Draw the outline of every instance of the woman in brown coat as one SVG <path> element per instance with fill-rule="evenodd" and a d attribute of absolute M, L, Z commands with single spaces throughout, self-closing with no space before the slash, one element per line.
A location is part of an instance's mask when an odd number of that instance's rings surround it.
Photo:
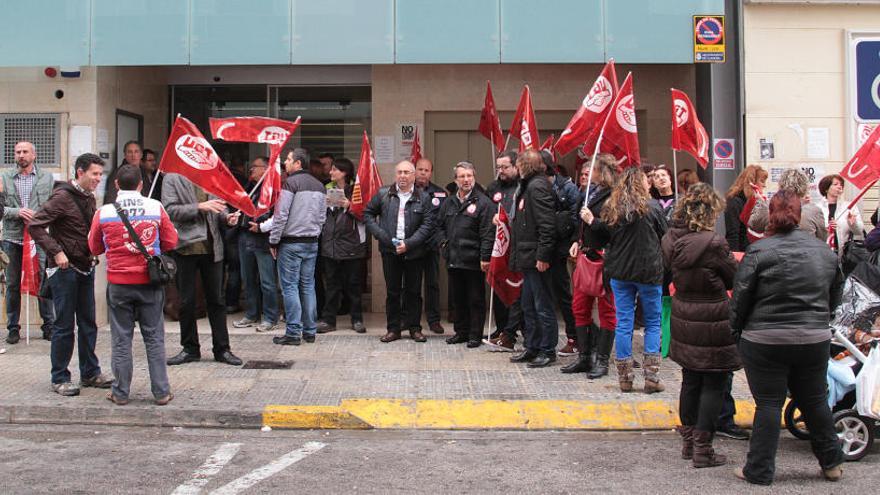
<path fill-rule="evenodd" d="M 718 214 L 723 210 L 723 203 L 710 185 L 698 183 L 691 186 L 676 208 L 673 218 L 673 225 L 662 240 L 661 247 L 666 267 L 671 270 L 676 290 L 672 302 L 670 357 L 682 367 L 682 384 L 680 394 L 680 433 L 683 439 L 682 458 L 693 459 L 694 467 L 710 467 L 724 464 L 727 458 L 714 452 L 712 445 L 716 421 L 721 410 L 728 374 L 741 367 L 734 340 L 729 327 L 727 290 L 731 289 L 737 265 L 724 238 L 713 231 Z"/>

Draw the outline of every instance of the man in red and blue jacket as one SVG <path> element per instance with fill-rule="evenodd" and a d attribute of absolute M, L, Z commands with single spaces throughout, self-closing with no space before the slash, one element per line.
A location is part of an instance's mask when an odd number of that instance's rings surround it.
<path fill-rule="evenodd" d="M 112 351 L 111 364 L 116 379 L 107 398 L 117 404 L 122 405 L 128 402 L 133 369 L 131 348 L 135 321 L 139 323 L 145 344 L 153 395 L 158 405 L 165 405 L 173 398 L 167 376 L 164 337 L 164 286 L 150 284 L 147 263 L 136 242 L 132 242 L 126 226 L 117 212 L 116 204 L 125 211 L 133 229 L 150 255 L 156 255 L 176 248 L 178 235 L 161 202 L 141 196 L 142 181 L 140 171 L 136 166 L 126 164 L 119 169 L 115 181 L 119 191 L 115 203 L 107 204 L 97 211 L 92 222 L 88 240 L 91 253 L 95 255 L 106 253 Z"/>

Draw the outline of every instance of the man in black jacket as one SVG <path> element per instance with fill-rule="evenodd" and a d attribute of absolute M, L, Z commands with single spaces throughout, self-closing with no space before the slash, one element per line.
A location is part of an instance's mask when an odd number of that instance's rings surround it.
<path fill-rule="evenodd" d="M 485 195 L 475 190 L 475 170 L 473 164 L 465 161 L 457 164 L 454 171 L 458 191 L 443 204 L 437 220 L 440 246 L 447 263 L 450 284 L 455 298 L 456 318 L 454 325 L 455 335 L 446 340 L 447 344 L 467 343 L 467 348 L 475 348 L 481 345 L 486 308 L 484 281 L 484 272 L 488 269 L 494 241 L 494 228 L 492 221 L 494 210 L 493 205 Z"/>
<path fill-rule="evenodd" d="M 421 289 L 423 265 L 428 243 L 433 235 L 434 219 L 430 198 L 426 192 L 414 187 L 415 166 L 405 159 L 396 165 L 396 184 L 383 187 L 371 198 L 364 211 L 364 221 L 369 232 L 377 239 L 383 263 L 383 272 L 387 287 L 386 304 L 387 334 L 380 339 L 386 343 L 401 339 L 401 323 L 409 330 L 411 338 L 417 342 L 426 342 L 420 327 L 422 298 Z M 403 305 L 400 299 L 403 292 Z"/>
<path fill-rule="evenodd" d="M 556 241 L 555 224 L 555 204 L 552 187 L 545 177 L 546 169 L 539 152 L 527 149 L 516 161 L 521 180 L 519 191 L 514 200 L 510 268 L 522 272 L 524 279 L 521 300 L 524 321 L 525 351 L 511 358 L 511 362 L 527 362 L 529 367 L 545 367 L 556 361 L 556 345 L 558 341 L 558 326 L 553 304 L 551 288 L 550 263 L 553 259 Z"/>
<path fill-rule="evenodd" d="M 496 180 L 489 184 L 486 191 L 487 195 L 495 205 L 496 214 L 499 207 L 503 208 L 509 219 L 513 217 L 513 202 L 519 183 L 519 173 L 516 167 L 516 163 L 518 155 L 516 151 L 505 151 L 496 158 L 495 164 Z M 520 302 L 516 301 L 508 307 L 497 295 L 493 293 L 493 306 L 495 317 L 496 329 L 485 343 L 489 345 L 489 351 L 513 352 L 516 340 L 516 332 L 522 329 L 522 312 Z"/>
<path fill-rule="evenodd" d="M 424 310 L 429 329 L 434 333 L 441 334 L 445 332 L 440 322 L 439 289 L 439 241 L 435 232 L 428 244 L 424 264 Z M 432 182 L 433 164 L 430 159 L 422 158 L 416 162 L 415 186 L 428 194 L 435 217 L 448 197 L 447 191 Z"/>

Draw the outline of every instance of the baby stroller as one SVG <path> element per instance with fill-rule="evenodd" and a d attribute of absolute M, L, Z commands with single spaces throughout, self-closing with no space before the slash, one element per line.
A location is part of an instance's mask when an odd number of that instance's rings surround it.
<path fill-rule="evenodd" d="M 852 374 L 858 376 L 867 360 L 864 350 L 868 347 L 876 347 L 879 339 L 870 337 L 859 342 L 866 342 L 860 350 L 851 340 L 858 327 L 865 327 L 865 315 L 870 315 L 869 330 L 880 320 L 880 297 L 877 292 L 859 280 L 857 276 L 850 276 L 845 283 L 843 301 L 835 313 L 835 318 L 832 322 L 834 333 L 831 348 L 844 351 L 838 354 L 835 350 L 831 351 L 839 358 L 830 360 L 829 367 L 837 366 L 838 370 L 848 367 L 852 368 Z M 836 400 L 832 408 L 834 426 L 838 434 L 846 461 L 858 461 L 868 454 L 873 444 L 877 429 L 880 425 L 880 420 L 860 414 L 857 408 L 857 389 L 851 389 L 844 393 L 836 392 L 835 387 L 839 385 L 829 380 L 829 388 L 830 402 Z M 792 435 L 799 439 L 808 440 L 809 434 L 795 400 L 790 400 L 786 406 L 783 415 L 785 426 Z M 857 388 L 859 383 L 858 378 L 854 383 Z"/>

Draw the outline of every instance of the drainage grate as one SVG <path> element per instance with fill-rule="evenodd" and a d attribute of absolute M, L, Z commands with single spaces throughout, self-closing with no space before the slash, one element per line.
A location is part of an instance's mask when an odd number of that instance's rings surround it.
<path fill-rule="evenodd" d="M 294 361 L 283 361 L 261 360 L 253 360 L 245 363 L 242 368 L 245 369 L 290 369 L 294 363 Z"/>

